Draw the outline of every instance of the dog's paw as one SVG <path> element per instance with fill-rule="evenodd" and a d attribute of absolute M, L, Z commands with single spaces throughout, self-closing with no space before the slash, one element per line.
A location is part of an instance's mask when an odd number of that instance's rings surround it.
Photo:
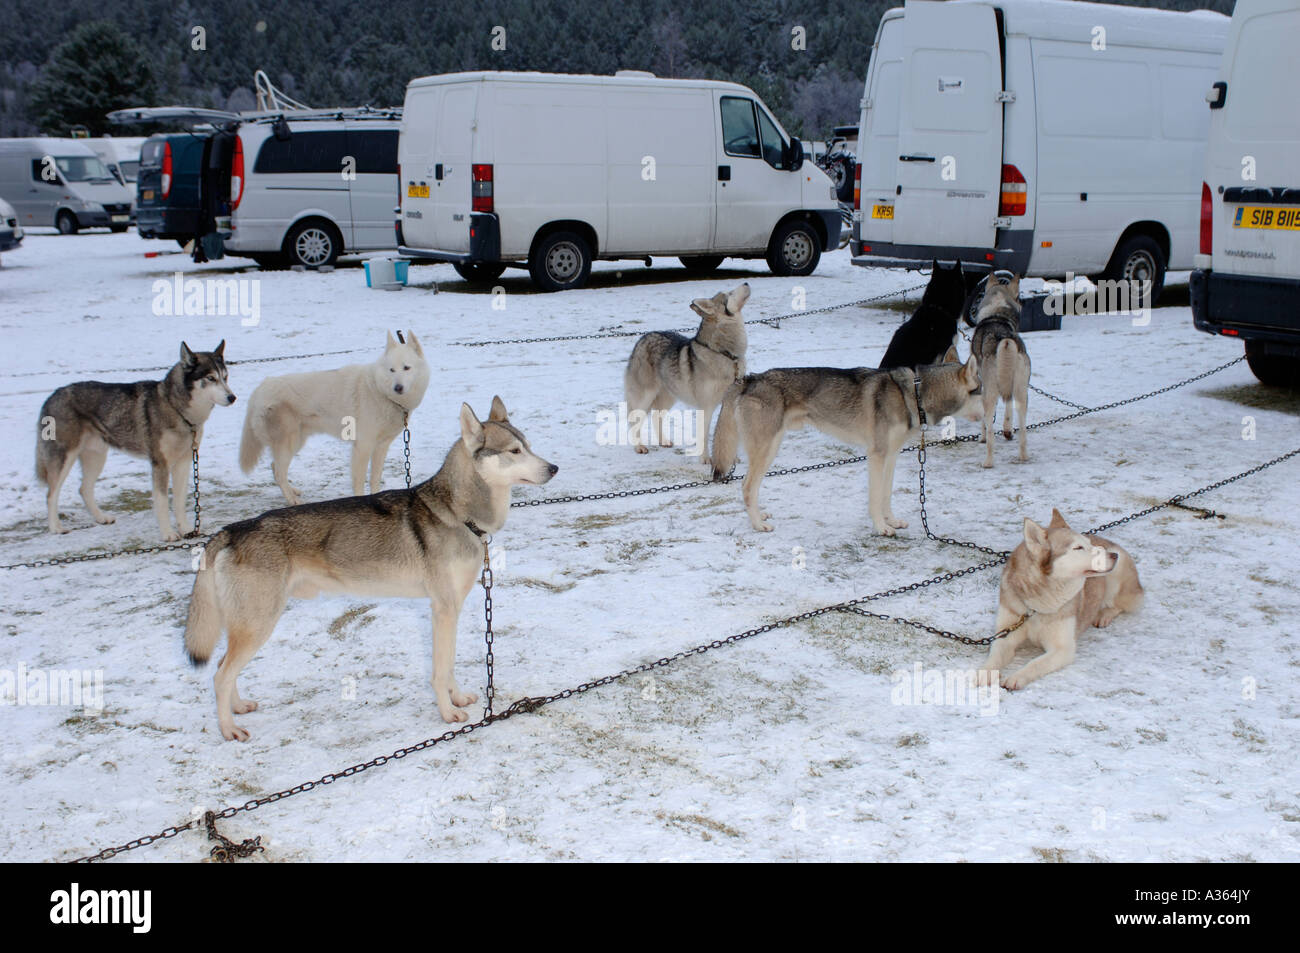
<path fill-rule="evenodd" d="M 452 703 L 459 707 L 464 707 L 475 704 L 478 700 L 478 695 L 471 693 L 462 693 L 454 690 L 451 694 Z"/>
<path fill-rule="evenodd" d="M 663 448 L 671 448 L 675 445 L 670 441 L 665 441 L 661 440 L 658 445 Z"/>
<path fill-rule="evenodd" d="M 1033 680 L 1023 676 L 1023 669 L 1022 671 L 1002 678 L 1001 682 L 1001 686 L 1009 691 L 1016 691 L 1023 688 Z"/>
<path fill-rule="evenodd" d="M 894 537 L 897 535 L 895 527 L 886 524 L 884 525 L 876 525 L 875 530 L 876 534 L 879 535 L 889 537 Z"/>
<path fill-rule="evenodd" d="M 221 729 L 223 737 L 228 741 L 248 741 L 251 736 L 248 731 L 232 723 L 228 726 L 223 726 Z"/>
<path fill-rule="evenodd" d="M 766 517 L 762 520 L 751 520 L 751 524 L 754 530 L 761 532 L 772 532 L 774 528 L 772 524 L 766 520 L 767 513 L 763 515 Z"/>
<path fill-rule="evenodd" d="M 1008 430 L 1003 430 L 1002 435 L 1005 440 L 1009 441 L 1013 439 L 1013 435 L 1012 431 Z"/>
<path fill-rule="evenodd" d="M 634 449 L 636 453 L 641 454 L 645 454 L 649 452 L 648 446 L 640 445 L 636 445 Z"/>
<path fill-rule="evenodd" d="M 458 723 L 467 722 L 469 719 L 469 714 L 460 708 L 444 707 L 440 706 L 440 714 L 444 721 L 448 723 Z"/>
<path fill-rule="evenodd" d="M 170 543 L 179 541 L 180 537 L 175 531 L 168 531 L 162 535 L 163 542 Z"/>
<path fill-rule="evenodd" d="M 94 518 L 97 524 L 103 525 L 107 525 L 115 523 L 115 517 L 107 514 L 102 514 Z"/>
<path fill-rule="evenodd" d="M 892 527 L 896 529 L 908 528 L 908 522 L 904 520 L 895 517 L 891 515 L 892 516 L 887 517 L 887 523 Z"/>
<path fill-rule="evenodd" d="M 990 461 L 986 461 L 981 464 L 982 468 L 989 469 L 993 468 L 993 463 Z"/>
<path fill-rule="evenodd" d="M 240 699 L 232 704 L 232 711 L 237 714 L 244 714 L 258 710 L 258 702 L 246 699 Z"/>

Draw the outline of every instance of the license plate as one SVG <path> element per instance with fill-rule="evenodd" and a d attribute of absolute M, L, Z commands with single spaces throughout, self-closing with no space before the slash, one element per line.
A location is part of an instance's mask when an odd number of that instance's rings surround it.
<path fill-rule="evenodd" d="M 408 185 L 407 197 L 412 198 L 428 198 L 430 194 L 429 186 L 427 184 L 417 185 L 412 183 Z"/>
<path fill-rule="evenodd" d="M 1241 206 L 1236 211 L 1233 223 L 1234 228 L 1300 230 L 1300 207 L 1279 208 L 1263 206 Z"/>
<path fill-rule="evenodd" d="M 113 215 L 110 220 L 114 223 L 120 223 L 129 222 L 129 215 Z"/>
<path fill-rule="evenodd" d="M 150 201 L 154 199 L 155 195 L 154 190 L 145 190 L 142 194 L 142 201 Z"/>
<path fill-rule="evenodd" d="M 873 206 L 872 211 L 872 218 L 876 219 L 893 220 L 894 207 L 890 205 L 884 205 L 878 204 Z"/>

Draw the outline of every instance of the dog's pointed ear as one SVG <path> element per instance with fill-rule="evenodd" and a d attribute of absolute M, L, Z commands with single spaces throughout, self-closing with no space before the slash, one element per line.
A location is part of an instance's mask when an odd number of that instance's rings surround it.
<path fill-rule="evenodd" d="M 1020 282 L 1021 280 L 1020 276 L 1016 276 L 1008 283 L 1008 287 L 1010 295 L 1018 299 L 1019 295 Z"/>
<path fill-rule="evenodd" d="M 713 316 L 714 310 L 714 304 L 713 299 L 703 298 L 693 300 L 690 306 L 690 308 L 703 318 L 708 318 Z"/>
<path fill-rule="evenodd" d="M 197 363 L 197 359 L 194 353 L 183 340 L 180 349 L 180 362 L 187 368 L 193 368 Z"/>
<path fill-rule="evenodd" d="M 1027 516 L 1024 521 L 1024 540 L 1029 550 L 1036 555 L 1048 550 L 1049 546 L 1046 530 Z"/>
<path fill-rule="evenodd" d="M 948 348 L 944 355 L 941 363 L 960 363 L 958 351 L 955 345 L 953 345 Z"/>
<path fill-rule="evenodd" d="M 391 331 L 387 331 L 386 334 L 386 344 L 385 348 L 386 352 L 390 351 L 398 346 L 396 341 Z"/>
<path fill-rule="evenodd" d="M 224 347 L 226 342 L 222 339 L 218 346 L 211 352 L 218 358 L 224 360 Z"/>
<path fill-rule="evenodd" d="M 959 258 L 956 262 L 956 269 L 958 276 L 963 276 L 964 278 L 964 273 L 962 263 Z"/>
<path fill-rule="evenodd" d="M 978 365 L 976 356 L 973 352 L 966 362 L 963 368 L 963 378 L 968 386 L 973 386 L 978 383 L 979 379 L 978 374 Z"/>
<path fill-rule="evenodd" d="M 508 419 L 508 412 L 503 402 L 499 396 L 494 396 L 490 411 L 489 420 L 495 422 L 506 422 Z"/>
<path fill-rule="evenodd" d="M 1052 515 L 1048 529 L 1069 528 L 1067 523 L 1057 508 L 1053 508 Z"/>
<path fill-rule="evenodd" d="M 460 412 L 460 420 L 462 439 L 467 449 L 472 453 L 476 452 L 483 447 L 485 441 L 484 428 L 472 409 L 467 403 L 463 403 Z"/>
<path fill-rule="evenodd" d="M 413 330 L 408 330 L 406 336 L 410 345 L 418 356 L 424 357 L 424 353 L 421 345 Z"/>
<path fill-rule="evenodd" d="M 939 271 L 940 267 L 937 258 L 932 258 L 932 272 Z"/>

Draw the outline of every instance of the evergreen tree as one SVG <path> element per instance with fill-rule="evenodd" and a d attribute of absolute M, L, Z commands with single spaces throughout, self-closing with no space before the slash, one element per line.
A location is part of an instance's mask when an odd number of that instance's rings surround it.
<path fill-rule="evenodd" d="M 113 127 L 105 117 L 112 110 L 132 106 L 153 104 L 156 88 L 152 68 L 140 45 L 116 27 L 103 21 L 82 24 L 56 48 L 30 90 L 29 113 L 34 123 L 49 135 L 66 136 L 73 125 L 85 125 L 93 137 L 107 133 L 123 134 L 122 127 Z"/>

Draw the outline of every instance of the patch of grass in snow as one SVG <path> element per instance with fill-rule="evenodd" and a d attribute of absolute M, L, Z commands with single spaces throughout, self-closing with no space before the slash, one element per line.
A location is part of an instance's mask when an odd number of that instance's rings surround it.
<path fill-rule="evenodd" d="M 1166 742 L 1167 736 L 1165 732 L 1160 730 L 1143 728 L 1140 727 L 1135 730 L 1144 742 L 1155 743 Z"/>
<path fill-rule="evenodd" d="M 633 517 L 629 514 L 619 515 L 604 513 L 597 513 L 578 517 L 569 524 L 572 528 L 582 531 L 602 529 L 614 526 L 620 526 L 630 522 Z"/>
<path fill-rule="evenodd" d="M 699 814 L 678 814 L 666 815 L 662 812 L 657 812 L 656 817 L 668 826 L 699 834 L 702 840 L 711 841 L 715 833 L 738 839 L 743 837 L 740 831 L 720 822 Z"/>
<path fill-rule="evenodd" d="M 1062 848 L 1049 848 L 1033 847 L 1032 850 L 1039 862 L 1048 863 L 1066 863 L 1070 862 L 1073 852 Z"/>
<path fill-rule="evenodd" d="M 329 635 L 335 639 L 342 639 L 346 631 L 355 621 L 357 629 L 364 627 L 375 619 L 366 614 L 375 608 L 377 604 L 364 604 L 350 608 L 331 621 L 327 628 Z"/>
<path fill-rule="evenodd" d="M 571 582 L 560 584 L 533 577 L 525 577 L 511 581 L 528 587 L 541 589 L 553 593 L 560 593 L 568 591 L 576 587 L 577 582 Z"/>
<path fill-rule="evenodd" d="M 1249 751 L 1256 753 L 1265 751 L 1268 743 L 1266 737 L 1256 728 L 1250 725 L 1242 719 L 1234 719 L 1234 729 L 1232 735 L 1246 744 Z"/>
<path fill-rule="evenodd" d="M 124 512 L 134 513 L 152 510 L 152 494 L 150 490 L 132 489 L 122 489 L 101 505 L 102 509 L 109 514 Z"/>
<path fill-rule="evenodd" d="M 925 735 L 918 732 L 903 735 L 899 737 L 895 743 L 896 747 L 921 747 L 928 744 L 928 740 Z"/>

